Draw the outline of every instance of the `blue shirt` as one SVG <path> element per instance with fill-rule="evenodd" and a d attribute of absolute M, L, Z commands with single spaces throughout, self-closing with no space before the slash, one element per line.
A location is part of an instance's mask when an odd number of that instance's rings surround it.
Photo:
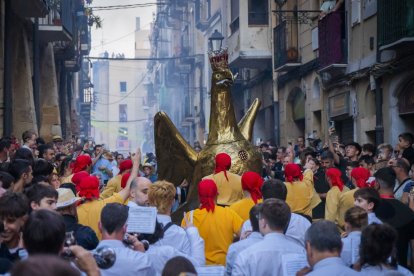
<path fill-rule="evenodd" d="M 145 275 L 151 276 L 156 274 L 155 270 L 147 254 L 141 252 L 135 251 L 125 246 L 122 241 L 118 240 L 103 240 L 98 244 L 97 249 L 104 247 L 110 248 L 114 250 L 116 254 L 116 260 L 114 264 L 111 268 L 105 269 L 101 269 L 101 276 L 116 276 L 120 275 L 125 276 Z"/>
<path fill-rule="evenodd" d="M 278 276 L 283 275 L 283 255 L 290 254 L 297 255 L 302 259 L 306 259 L 306 252 L 304 247 L 300 243 L 293 239 L 284 235 L 284 234 L 272 232 L 265 235 L 261 241 L 257 242 L 241 252 L 237 256 L 232 271 L 232 275 L 236 276 L 255 275 Z"/>
<path fill-rule="evenodd" d="M 96 174 L 100 174 L 102 181 L 106 181 L 110 179 L 109 178 L 108 174 L 104 171 L 99 170 L 99 167 L 103 167 L 102 166 L 106 168 L 110 171 L 112 171 L 112 165 L 110 161 L 102 157 L 95 163 L 95 164 L 93 168 L 93 173 Z"/>
<path fill-rule="evenodd" d="M 330 257 L 322 260 L 321 260 L 314 265 L 312 271 L 305 275 L 310 276 L 335 275 L 336 276 L 348 276 L 359 275 L 360 273 L 346 266 L 345 265 L 342 260 L 338 257 Z"/>
<path fill-rule="evenodd" d="M 262 234 L 259 232 L 252 232 L 246 239 L 238 241 L 238 242 L 231 244 L 228 250 L 226 261 L 226 269 L 227 275 L 231 275 L 234 263 L 236 259 L 237 255 L 245 249 L 262 240 L 263 238 Z"/>
<path fill-rule="evenodd" d="M 361 240 L 361 231 L 352 231 L 344 238 L 342 238 L 343 248 L 342 246 L 341 258 L 345 264 L 348 267 L 357 262 L 359 258 L 359 248 Z"/>
<path fill-rule="evenodd" d="M 414 181 L 411 179 L 409 179 L 403 182 L 404 183 L 403 192 L 405 192 L 409 193 L 411 189 L 414 185 Z"/>
<path fill-rule="evenodd" d="M 368 212 L 368 224 L 374 224 L 372 223 L 382 224 L 382 221 L 376 216 L 374 212 L 370 212 L 369 214 Z"/>

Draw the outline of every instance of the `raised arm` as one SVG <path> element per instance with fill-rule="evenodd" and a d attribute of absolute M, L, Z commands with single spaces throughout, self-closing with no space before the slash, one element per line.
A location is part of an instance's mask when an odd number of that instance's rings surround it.
<path fill-rule="evenodd" d="M 140 163 L 141 161 L 141 152 L 140 148 L 138 148 L 135 154 L 131 156 L 131 159 L 133 163 L 133 165 L 130 176 L 126 184 L 125 188 L 120 191 L 119 194 L 124 200 L 124 201 L 127 200 L 130 194 L 130 186 L 132 181 L 137 177 Z"/>

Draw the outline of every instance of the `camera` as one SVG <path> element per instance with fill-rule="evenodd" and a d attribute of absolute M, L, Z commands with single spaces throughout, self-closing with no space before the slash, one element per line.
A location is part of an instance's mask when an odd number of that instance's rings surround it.
<path fill-rule="evenodd" d="M 107 247 L 102 247 L 100 248 L 99 248 L 94 252 L 92 254 L 95 260 L 98 267 L 102 269 L 107 269 L 111 268 L 114 264 L 116 260 L 116 254 L 114 250 L 114 249 Z M 61 254 L 62 257 L 67 260 L 72 261 L 75 257 L 71 250 L 67 247 L 66 247 Z"/>
<path fill-rule="evenodd" d="M 132 247 L 133 243 L 128 239 L 128 235 L 135 236 L 144 246 L 145 251 L 147 251 L 149 248 L 149 243 L 148 241 L 144 239 L 140 239 L 140 235 L 139 235 L 136 233 L 126 233 L 123 239 L 124 244 L 129 247 Z"/>

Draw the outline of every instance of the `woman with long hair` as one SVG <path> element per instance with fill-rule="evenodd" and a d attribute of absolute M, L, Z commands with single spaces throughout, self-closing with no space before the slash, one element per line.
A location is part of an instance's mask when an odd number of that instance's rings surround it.
<path fill-rule="evenodd" d="M 345 221 L 345 237 L 342 238 L 343 248 L 342 246 L 341 258 L 348 267 L 357 262 L 359 258 L 359 248 L 361 237 L 361 231 L 367 226 L 368 222 L 368 217 L 367 212 L 363 209 L 359 207 L 352 207 L 346 211 L 344 219 Z"/>
<path fill-rule="evenodd" d="M 401 266 L 397 265 L 396 256 L 396 251 L 397 233 L 395 229 L 387 224 L 371 224 L 362 231 L 359 252 L 360 257 L 359 262 L 355 267 L 361 269 L 361 275 L 371 276 L 384 275 L 391 275 L 389 271 L 398 271 L 400 275 L 413 275 L 411 272 Z"/>

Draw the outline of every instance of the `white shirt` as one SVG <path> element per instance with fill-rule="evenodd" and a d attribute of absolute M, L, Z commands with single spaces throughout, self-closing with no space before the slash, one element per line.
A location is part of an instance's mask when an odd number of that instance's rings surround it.
<path fill-rule="evenodd" d="M 370 212 L 369 214 L 368 212 L 368 224 L 374 224 L 372 223 L 382 224 L 382 221 L 376 216 L 374 212 Z"/>
<path fill-rule="evenodd" d="M 282 261 L 281 261 L 283 254 L 292 253 L 300 255 L 304 258 L 306 258 L 306 253 L 304 247 L 291 238 L 279 233 L 269 233 L 264 236 L 263 240 L 256 243 L 238 254 L 232 272 L 234 276 L 240 275 L 283 276 L 282 269 Z"/>
<path fill-rule="evenodd" d="M 186 229 L 190 241 L 191 247 L 191 251 L 190 255 L 182 253 L 175 248 L 168 245 L 157 245 L 157 243 L 150 245 L 149 249 L 146 252 L 152 262 L 157 274 L 155 275 L 161 275 L 163 269 L 167 261 L 172 258 L 177 256 L 181 256 L 186 258 L 191 261 L 194 266 L 201 266 L 205 265 L 204 244 L 204 240 L 200 236 L 196 227 L 190 227 Z"/>
<path fill-rule="evenodd" d="M 191 248 L 189 239 L 185 230 L 181 227 L 174 224 L 168 228 L 166 232 L 164 232 L 164 237 L 160 240 L 155 243 L 158 245 L 167 245 L 171 246 L 184 253 L 190 255 L 191 253 Z M 157 217 L 157 221 L 165 227 L 169 223 L 171 222 L 171 217 L 166 215 L 158 214 Z"/>
<path fill-rule="evenodd" d="M 361 275 L 357 271 L 353 270 L 345 265 L 342 260 L 338 257 L 330 257 L 321 260 L 314 265 L 312 271 L 309 273 L 305 275 L 308 276 L 323 276 L 327 275 L 342 276 L 346 276 Z"/>
<path fill-rule="evenodd" d="M 302 246 L 305 246 L 305 234 L 307 230 L 311 225 L 311 223 L 307 219 L 300 215 L 293 213 L 292 212 L 288 228 L 286 232 L 286 236 L 288 236 L 294 239 L 299 242 Z M 245 221 L 242 227 L 241 234 L 242 236 L 244 232 L 252 231 L 251 223 L 250 220 L 246 220 L 248 221 Z"/>
<path fill-rule="evenodd" d="M 262 240 L 263 240 L 263 235 L 259 232 L 252 232 L 246 239 L 238 241 L 238 242 L 231 244 L 229 248 L 227 253 L 226 264 L 226 269 L 227 275 L 231 275 L 235 260 L 239 253 L 243 251 L 245 249 L 249 247 Z"/>
<path fill-rule="evenodd" d="M 400 275 L 408 276 L 412 276 L 413 275 L 410 271 L 403 267 L 398 265 L 397 269 L 396 270 L 394 269 L 388 268 L 381 266 L 372 266 L 366 265 L 362 267 L 361 272 L 364 276 L 373 276 L 388 275 L 388 273 L 397 271 L 401 274 Z"/>
<path fill-rule="evenodd" d="M 146 206 L 141 206 L 134 202 L 130 200 L 129 200 L 127 204 L 128 207 L 139 208 L 144 207 L 148 207 Z"/>
<path fill-rule="evenodd" d="M 351 265 L 357 262 L 359 258 L 359 247 L 361 240 L 361 231 L 352 231 L 344 238 L 342 238 L 343 248 L 342 246 L 341 258 L 345 265 L 349 267 Z"/>
<path fill-rule="evenodd" d="M 149 257 L 145 254 L 141 252 L 135 251 L 125 246 L 122 241 L 116 240 L 103 240 L 98 244 L 97 249 L 104 247 L 112 248 L 115 252 L 116 256 L 116 260 L 114 264 L 111 268 L 105 269 L 101 269 L 101 276 L 116 276 L 120 275 L 125 276 L 146 275 L 151 276 L 155 274 L 154 267 Z"/>

